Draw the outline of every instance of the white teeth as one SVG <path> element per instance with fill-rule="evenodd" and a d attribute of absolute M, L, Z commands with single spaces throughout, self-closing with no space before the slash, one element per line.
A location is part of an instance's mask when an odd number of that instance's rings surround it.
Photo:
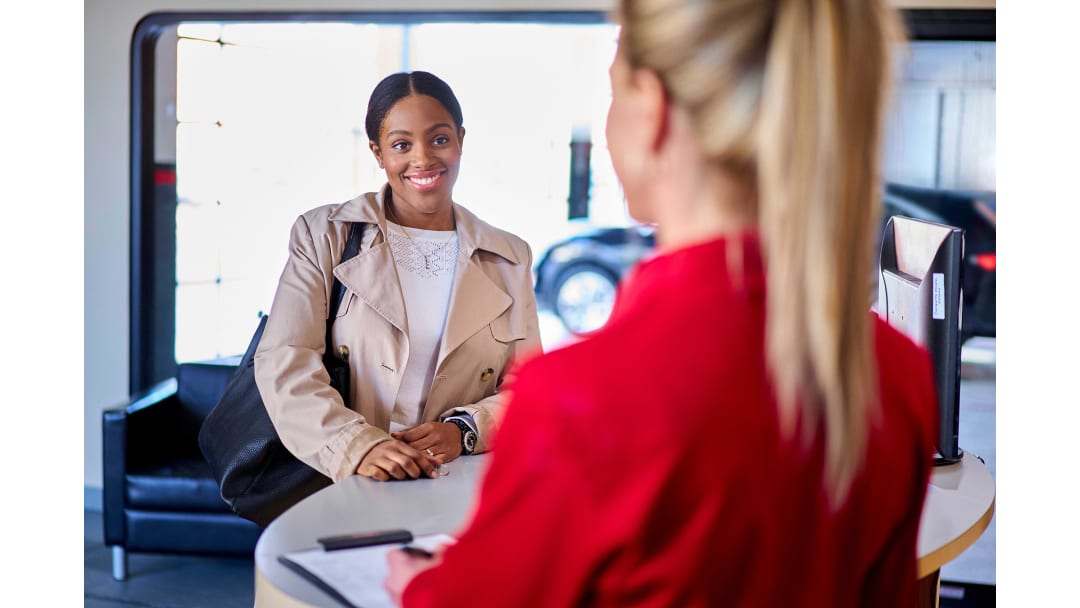
<path fill-rule="evenodd" d="M 408 178 L 415 183 L 419 185 L 429 185 L 435 182 L 438 176 L 434 176 L 425 178 L 413 177 Z"/>

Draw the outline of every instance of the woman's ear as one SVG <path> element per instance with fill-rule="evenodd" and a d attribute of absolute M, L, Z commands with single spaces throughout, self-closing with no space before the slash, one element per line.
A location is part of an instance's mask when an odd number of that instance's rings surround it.
<path fill-rule="evenodd" d="M 381 150 L 376 142 L 372 141 L 369 141 L 369 147 L 373 154 L 377 162 L 380 169 L 384 169 L 384 166 L 381 155 Z"/>
<path fill-rule="evenodd" d="M 464 127 L 460 127 L 458 130 L 459 143 L 459 147 L 463 147 L 463 142 L 465 135 L 465 131 Z"/>
<path fill-rule="evenodd" d="M 646 137 L 645 142 L 651 152 L 656 153 L 662 148 L 669 133 L 669 119 L 670 101 L 662 81 L 655 71 L 645 68 L 634 68 L 632 75 L 633 83 L 639 106 L 639 115 L 642 122 L 641 127 Z"/>

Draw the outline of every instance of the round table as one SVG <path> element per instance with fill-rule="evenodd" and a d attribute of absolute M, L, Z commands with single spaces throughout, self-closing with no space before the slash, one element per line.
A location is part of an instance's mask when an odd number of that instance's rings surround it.
<path fill-rule="evenodd" d="M 935 467 L 924 506 L 917 545 L 917 574 L 920 580 L 920 606 L 936 606 L 940 581 L 940 568 L 959 555 L 976 541 L 988 527 L 994 513 L 995 501 L 995 483 L 985 463 L 973 453 L 965 453 L 960 463 Z"/>
<path fill-rule="evenodd" d="M 416 536 L 440 533 L 454 534 L 468 521 L 487 461 L 487 455 L 461 457 L 450 463 L 450 475 L 440 478 L 387 483 L 355 476 L 321 490 L 288 510 L 268 526 L 259 539 L 255 552 L 255 606 L 262 607 L 335 606 L 335 600 L 278 562 L 277 557 L 284 553 L 318 547 L 318 537 L 394 528 L 407 528 Z M 995 486 L 988 469 L 978 457 L 968 452 L 959 463 L 934 468 L 922 517 L 917 547 L 917 571 L 920 578 L 920 606 L 936 606 L 941 567 L 967 549 L 987 528 L 994 512 Z"/>
<path fill-rule="evenodd" d="M 318 547 L 317 538 L 327 536 L 395 528 L 408 528 L 416 537 L 439 533 L 452 534 L 467 522 L 487 461 L 487 454 L 461 457 L 449 463 L 450 474 L 436 479 L 420 479 L 403 482 L 381 482 L 355 475 L 321 490 L 292 507 L 272 522 L 260 536 L 255 551 L 255 607 L 337 606 L 337 601 L 277 561 L 282 553 Z"/>

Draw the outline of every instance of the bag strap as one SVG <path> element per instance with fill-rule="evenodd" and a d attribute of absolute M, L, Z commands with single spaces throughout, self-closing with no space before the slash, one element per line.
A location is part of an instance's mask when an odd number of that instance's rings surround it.
<path fill-rule="evenodd" d="M 328 349 L 332 343 L 331 330 L 345 292 L 345 288 L 335 276 L 331 292 L 330 310 L 326 322 L 326 344 Z M 340 263 L 344 263 L 357 255 L 360 249 L 363 226 L 363 222 L 352 222 L 350 226 L 349 234 Z"/>

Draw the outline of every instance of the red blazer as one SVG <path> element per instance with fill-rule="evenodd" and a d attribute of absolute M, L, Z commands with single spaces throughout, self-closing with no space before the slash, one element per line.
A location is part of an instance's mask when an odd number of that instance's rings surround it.
<path fill-rule="evenodd" d="M 590 339 L 530 361 L 518 376 L 473 520 L 439 566 L 417 576 L 402 594 L 405 606 L 750 606 L 898 606 L 916 603 L 916 539 L 936 438 L 936 401 L 927 353 L 879 320 L 874 328 L 883 415 L 873 427 L 865 466 L 843 507 L 830 511 L 823 489 L 821 436 L 809 447 L 781 439 L 764 356 L 765 280 L 756 235 L 733 241 L 718 240 L 689 247 L 643 262 L 624 286 L 610 322 Z M 743 252 L 728 265 L 728 245 Z"/>

